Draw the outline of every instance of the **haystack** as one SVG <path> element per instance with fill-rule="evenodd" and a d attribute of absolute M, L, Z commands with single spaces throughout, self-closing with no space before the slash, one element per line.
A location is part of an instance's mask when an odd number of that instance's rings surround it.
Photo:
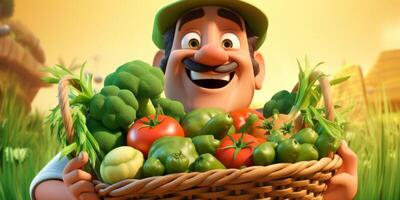
<path fill-rule="evenodd" d="M 384 87 L 387 96 L 395 108 L 400 108 L 400 49 L 395 50 L 385 51 L 381 53 L 376 63 L 368 73 L 366 77 L 366 83 L 368 95 L 372 99 L 376 99 L 376 97 L 381 91 Z"/>
<path fill-rule="evenodd" d="M 336 78 L 351 76 L 348 80 L 334 87 L 332 92 L 333 100 L 335 105 L 339 105 L 342 107 L 337 110 L 345 112 L 348 119 L 353 121 L 356 120 L 361 120 L 365 116 L 364 114 L 366 111 L 368 99 L 367 100 L 366 89 L 363 74 L 360 66 L 356 65 L 344 65 L 341 70 L 334 75 L 335 79 Z"/>
<path fill-rule="evenodd" d="M 2 27 L 3 31 L 0 35 L 0 83 L 2 86 L 11 84 L 15 84 L 17 94 L 18 94 L 28 106 L 32 101 L 40 88 L 46 86 L 40 79 L 45 75 L 41 68 L 44 67 L 45 59 L 44 52 L 39 43 L 39 40 L 25 27 L 21 24 L 17 22 L 9 20 L 0 21 L 0 27 Z"/>

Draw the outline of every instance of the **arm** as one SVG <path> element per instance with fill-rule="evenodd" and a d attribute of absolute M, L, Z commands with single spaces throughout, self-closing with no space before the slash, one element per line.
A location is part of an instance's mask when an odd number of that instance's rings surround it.
<path fill-rule="evenodd" d="M 85 152 L 79 156 L 69 161 L 64 158 L 60 160 L 58 155 L 51 161 L 42 170 L 32 182 L 31 185 L 31 195 L 32 199 L 40 200 L 55 199 L 67 200 L 68 199 L 72 200 L 75 199 L 87 200 L 98 199 L 98 197 L 95 191 L 93 183 L 91 182 L 92 178 L 90 174 L 80 169 L 88 162 L 88 156 Z"/>
<path fill-rule="evenodd" d="M 354 198 L 357 192 L 358 185 L 357 168 L 357 157 L 355 153 L 348 147 L 346 142 L 343 141 L 339 148 L 338 153 L 343 159 L 343 163 L 341 167 L 337 172 L 331 179 L 328 186 L 327 190 L 324 194 L 323 199 L 328 200 L 337 200 L 335 199 L 349 200 Z"/>
<path fill-rule="evenodd" d="M 50 200 L 54 199 L 65 200 L 74 200 L 75 198 L 65 185 L 62 180 L 48 180 L 43 182 L 36 186 L 34 193 L 34 199 L 39 200 Z"/>

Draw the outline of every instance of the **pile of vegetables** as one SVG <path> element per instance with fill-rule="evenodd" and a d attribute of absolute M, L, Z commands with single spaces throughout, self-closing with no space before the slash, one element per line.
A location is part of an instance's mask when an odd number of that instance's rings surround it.
<path fill-rule="evenodd" d="M 97 94 L 91 86 L 91 75 L 83 75 L 83 67 L 79 78 L 63 67 L 57 66 L 49 70 L 54 76 L 46 80 L 51 83 L 56 83 L 65 75 L 73 76 L 70 99 L 75 132 L 74 140 L 69 145 L 64 128 L 59 107 L 54 108 L 49 118 L 53 132 L 57 133 L 64 146 L 63 155 L 76 156 L 79 151 L 88 151 L 92 168 L 104 182 L 112 183 L 131 178 L 142 178 L 176 173 L 197 171 L 201 172 L 218 169 L 250 167 L 255 165 L 264 166 L 276 163 L 292 163 L 301 161 L 316 160 L 336 152 L 342 138 L 343 128 L 338 120 L 330 121 L 325 118 L 326 110 L 317 106 L 321 96 L 321 91 L 316 81 L 324 75 L 315 71 L 306 60 L 304 67 L 300 65 L 299 83 L 293 92 L 279 91 L 265 105 L 262 114 L 253 109 L 245 108 L 227 113 L 223 109 L 211 108 L 201 108 L 186 113 L 181 102 L 161 97 L 165 80 L 160 69 L 151 66 L 141 61 L 135 61 L 124 64 L 106 78 L 104 86 Z M 337 84 L 345 79 L 330 82 Z M 300 125 L 295 121 L 302 121 Z"/>

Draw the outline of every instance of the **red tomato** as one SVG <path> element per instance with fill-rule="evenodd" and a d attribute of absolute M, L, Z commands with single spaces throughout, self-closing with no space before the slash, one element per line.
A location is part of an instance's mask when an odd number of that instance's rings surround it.
<path fill-rule="evenodd" d="M 256 141 L 257 140 L 259 144 L 263 143 L 267 141 L 265 137 L 256 137 Z"/>
<path fill-rule="evenodd" d="M 224 164 L 228 168 L 239 168 L 243 166 L 253 166 L 253 161 L 252 157 L 254 148 L 259 144 L 258 140 L 252 136 L 247 134 L 233 134 L 222 139 L 220 145 L 215 154 L 216 158 Z M 235 151 L 238 152 L 235 157 Z"/>
<path fill-rule="evenodd" d="M 242 109 L 241 109 L 230 112 L 230 114 L 233 120 L 233 124 L 236 130 L 238 130 L 244 125 L 250 114 L 256 114 L 260 120 L 264 119 L 263 115 L 257 111 L 253 109 L 248 108 L 244 108 Z"/>
<path fill-rule="evenodd" d="M 162 115 L 158 115 L 157 120 L 155 120 L 155 116 L 154 115 L 142 118 L 138 120 L 129 128 L 127 136 L 127 144 L 132 147 L 142 152 L 146 158 L 151 146 L 153 142 L 161 137 L 166 136 L 180 136 L 184 137 L 185 136 L 183 128 L 180 125 L 174 118 L 168 116 Z"/>
<path fill-rule="evenodd" d="M 258 120 L 252 124 L 250 130 L 249 129 L 249 134 L 257 138 L 264 138 L 267 133 L 268 135 L 268 131 L 267 129 L 263 127 L 263 122 L 264 124 L 263 120 L 260 119 Z"/>

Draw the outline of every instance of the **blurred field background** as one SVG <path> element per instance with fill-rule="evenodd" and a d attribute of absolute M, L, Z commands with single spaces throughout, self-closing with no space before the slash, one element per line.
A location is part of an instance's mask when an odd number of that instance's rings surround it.
<path fill-rule="evenodd" d="M 400 51 L 395 49 L 400 49 L 400 0 L 343 1 L 320 1 L 308 0 L 302 1 L 254 0 L 249 1 L 263 10 L 270 18 L 270 26 L 266 42 L 260 50 L 264 55 L 267 65 L 267 74 L 262 91 L 258 92 L 253 103 L 253 107 L 261 107 L 277 90 L 290 89 L 296 83 L 298 71 L 295 58 L 302 58 L 306 54 L 315 62 L 324 60 L 326 64 L 320 69 L 333 76 L 351 75 L 352 78 L 334 90 L 335 102 L 343 107 L 337 110 L 349 121 L 346 136 L 350 146 L 357 154 L 359 159 L 359 191 L 356 199 L 400 199 L 400 191 L 398 178 L 400 174 L 400 114 L 399 110 L 400 78 Z M 100 78 L 111 72 L 120 64 L 135 59 L 140 59 L 150 62 L 156 49 L 151 40 L 152 21 L 157 9 L 171 1 L 161 0 L 148 1 L 130 0 L 105 1 L 85 0 L 54 1 L 50 0 L 15 0 L 15 12 L 11 19 L 20 21 L 38 38 L 46 56 L 45 66 L 50 66 L 61 62 L 72 67 L 87 60 L 88 71 Z M 0 61 L 0 96 L 0 199 L 29 199 L 28 187 L 33 177 L 59 150 L 59 146 L 44 123 L 45 114 L 57 103 L 55 87 L 42 88 L 33 100 L 32 106 L 27 104 L 26 99 L 19 97 L 30 85 L 22 79 L 1 71 L 8 68 Z M 14 88 L 19 85 L 23 85 L 19 90 Z"/>
<path fill-rule="evenodd" d="M 396 0 L 354 0 L 350 1 L 342 0 L 317 1 L 313 0 L 296 1 L 266 0 L 246 0 L 265 12 L 269 19 L 270 23 L 266 41 L 260 50 L 265 57 L 267 68 L 263 89 L 257 92 L 252 106 L 259 107 L 276 92 L 282 89 L 291 89 L 297 79 L 297 71 L 296 58 L 303 58 L 306 53 L 314 62 L 323 61 L 327 63 L 321 68 L 328 73 L 333 73 L 339 70 L 343 63 L 360 65 L 365 73 L 372 66 L 381 51 L 391 49 L 400 48 L 400 1 Z M 173 1 L 169 0 L 153 0 L 149 1 L 133 0 L 34 0 L 15 0 L 15 10 L 13 19 L 20 20 L 31 29 L 40 40 L 46 54 L 46 65 L 50 66 L 58 63 L 60 57 L 68 64 L 74 62 L 80 64 L 87 60 L 87 69 L 99 76 L 103 76 L 113 71 L 117 66 L 134 59 L 140 59 L 151 63 L 154 54 L 157 50 L 151 39 L 152 26 L 155 13 L 163 6 Z M 45 111 L 55 105 L 55 87 L 41 90 L 34 101 L 34 106 Z"/>

